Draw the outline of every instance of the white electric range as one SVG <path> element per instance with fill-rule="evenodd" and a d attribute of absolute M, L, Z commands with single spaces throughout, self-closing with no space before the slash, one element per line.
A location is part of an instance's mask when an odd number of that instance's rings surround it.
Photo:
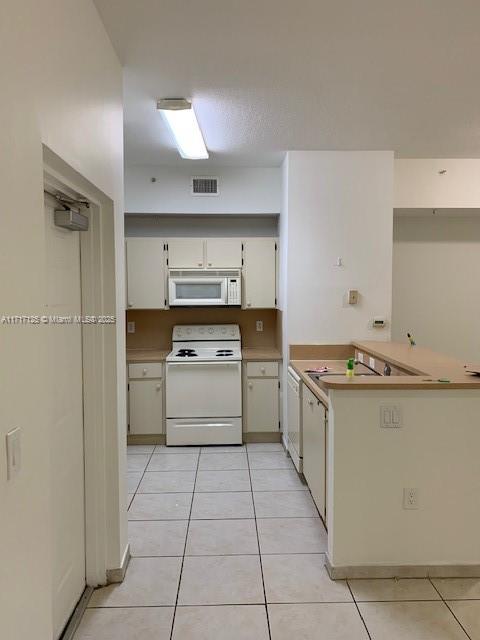
<path fill-rule="evenodd" d="M 178 325 L 173 328 L 172 341 L 172 350 L 166 359 L 166 445 L 177 445 L 242 444 L 242 434 L 241 334 L 238 325 Z"/>

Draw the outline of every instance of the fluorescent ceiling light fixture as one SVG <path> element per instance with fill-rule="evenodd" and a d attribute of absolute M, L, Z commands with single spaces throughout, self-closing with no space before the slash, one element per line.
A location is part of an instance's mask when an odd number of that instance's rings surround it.
<path fill-rule="evenodd" d="M 202 134 L 192 104 L 187 100 L 182 98 L 180 99 L 161 99 L 157 101 L 157 109 L 161 112 L 169 127 L 175 139 L 176 145 L 181 156 L 187 159 L 205 159 L 209 157 Z"/>

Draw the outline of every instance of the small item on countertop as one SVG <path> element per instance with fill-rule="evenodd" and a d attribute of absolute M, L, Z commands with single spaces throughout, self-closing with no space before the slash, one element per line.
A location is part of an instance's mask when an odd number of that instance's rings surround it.
<path fill-rule="evenodd" d="M 346 376 L 349 377 L 353 377 L 354 375 L 354 367 L 355 363 L 354 358 L 349 358 L 347 361 Z"/>
<path fill-rule="evenodd" d="M 322 366 L 324 367 L 319 367 L 305 370 L 306 373 L 326 373 L 331 370 L 330 369 L 330 368 L 326 366 Z"/>
<path fill-rule="evenodd" d="M 465 371 L 467 373 L 474 374 L 472 375 L 480 376 L 480 365 L 464 365 Z"/>
<path fill-rule="evenodd" d="M 448 379 L 443 378 L 439 378 L 437 381 L 437 382 L 442 383 L 450 383 L 450 380 Z"/>
<path fill-rule="evenodd" d="M 414 339 L 412 334 L 411 333 L 407 333 L 407 336 L 409 340 L 410 344 L 412 347 L 416 345 L 416 343 Z"/>

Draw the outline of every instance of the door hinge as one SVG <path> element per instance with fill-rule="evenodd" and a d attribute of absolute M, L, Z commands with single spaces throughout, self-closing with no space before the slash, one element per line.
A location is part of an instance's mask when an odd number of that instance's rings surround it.
<path fill-rule="evenodd" d="M 129 392 L 130 388 L 130 386 L 128 383 L 127 385 L 127 389 Z"/>
<path fill-rule="evenodd" d="M 166 262 L 167 267 L 169 264 L 169 260 L 167 257 Z"/>
<path fill-rule="evenodd" d="M 275 241 L 275 251 L 277 251 L 277 244 Z"/>
<path fill-rule="evenodd" d="M 279 379 L 278 381 L 278 388 L 280 389 L 281 388 L 280 381 Z"/>
<path fill-rule="evenodd" d="M 278 426 L 279 431 L 281 428 L 281 423 L 279 419 Z"/>
<path fill-rule="evenodd" d="M 165 299 L 164 302 L 165 308 L 167 305 L 167 299 Z"/>
<path fill-rule="evenodd" d="M 277 304 L 277 298 L 275 298 L 275 302 L 274 302 L 276 306 Z"/>

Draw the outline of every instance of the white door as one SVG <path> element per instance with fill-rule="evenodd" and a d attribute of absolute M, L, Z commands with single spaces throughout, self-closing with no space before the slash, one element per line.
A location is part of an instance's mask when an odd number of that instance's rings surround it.
<path fill-rule="evenodd" d="M 176 238 L 168 241 L 168 264 L 170 269 L 181 269 L 200 268 L 204 267 L 204 240 L 197 238 Z"/>
<path fill-rule="evenodd" d="M 279 430 L 279 396 L 278 379 L 248 379 L 246 399 L 247 407 L 247 432 L 274 432 Z"/>
<path fill-rule="evenodd" d="M 241 239 L 233 238 L 228 238 L 224 239 L 218 238 L 211 238 L 206 240 L 206 253 L 207 267 L 219 269 L 241 268 L 242 264 L 242 243 Z"/>
<path fill-rule="evenodd" d="M 150 380 L 129 381 L 129 432 L 132 434 L 161 434 L 163 431 L 163 388 L 161 379 L 150 379 Z"/>
<path fill-rule="evenodd" d="M 51 455 L 51 484 L 53 509 L 52 558 L 53 571 L 52 592 L 54 638 L 58 638 L 83 592 L 85 585 L 85 523 L 84 500 L 84 457 L 82 359 L 82 329 L 79 323 L 48 324 L 49 355 L 51 370 L 49 397 L 51 401 L 51 430 L 48 435 Z M 53 221 L 53 206 L 46 201 L 45 210 L 46 259 L 47 277 L 47 315 L 52 316 L 79 316 L 81 311 L 80 248 L 79 233 L 57 228 Z"/>
<path fill-rule="evenodd" d="M 159 238 L 127 238 L 126 243 L 127 287 L 127 308 L 140 309 L 165 309 L 165 273 L 164 240 Z"/>
<path fill-rule="evenodd" d="M 244 279 L 244 308 L 275 308 L 276 304 L 276 251 L 275 246 L 276 242 L 274 238 L 253 238 L 244 241 L 244 253 L 243 251 L 244 263 L 243 271 Z"/>

